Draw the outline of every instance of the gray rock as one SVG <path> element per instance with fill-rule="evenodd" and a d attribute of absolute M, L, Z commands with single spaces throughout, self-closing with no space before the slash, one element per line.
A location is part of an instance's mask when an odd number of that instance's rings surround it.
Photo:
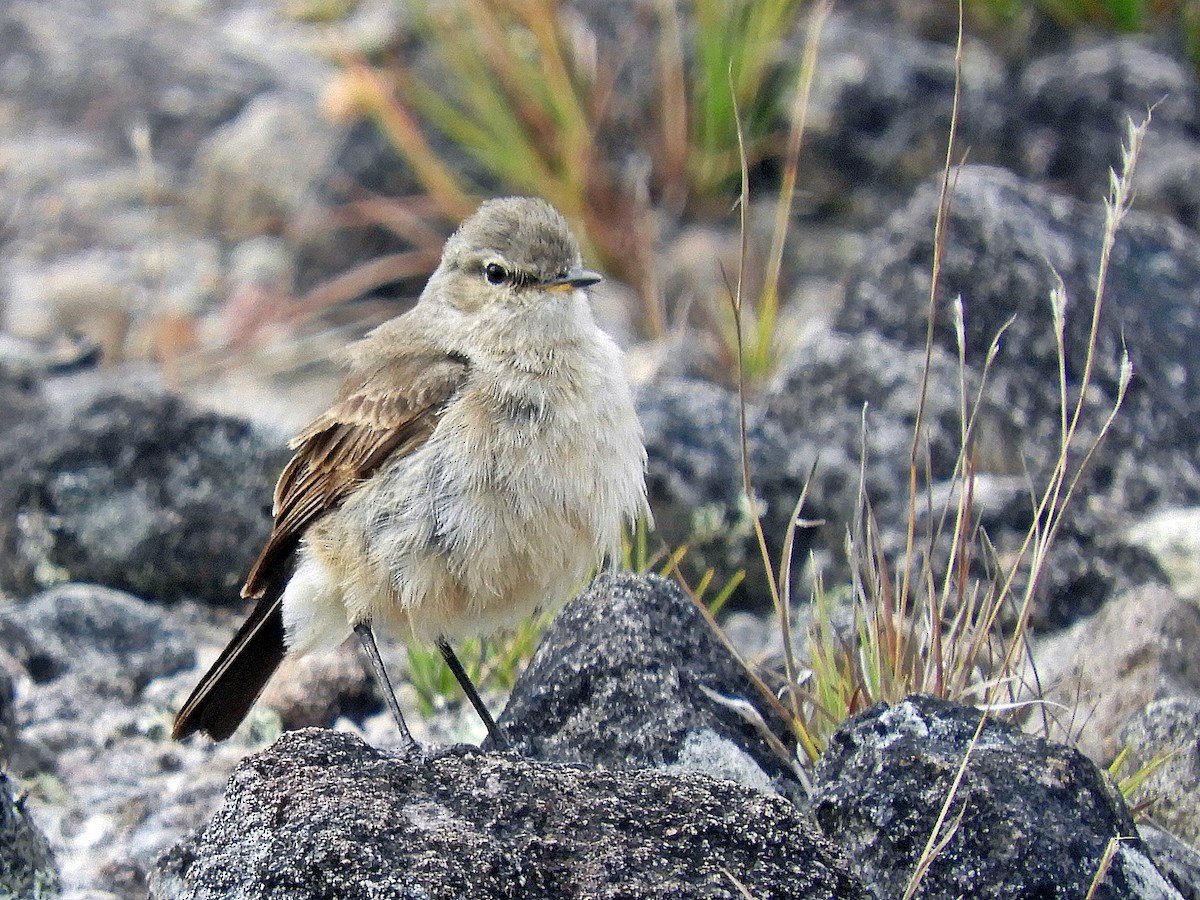
<path fill-rule="evenodd" d="M 0 658 L 0 768 L 8 768 L 11 764 L 16 738 L 15 707 L 15 697 L 13 677 L 9 669 L 18 666 L 6 652 Z M 0 627 L 0 634 L 7 638 L 6 630 Z"/>
<path fill-rule="evenodd" d="M 1200 603 L 1200 507 L 1182 507 L 1170 506 L 1130 524 L 1124 536 L 1129 543 L 1143 547 L 1152 555 L 1171 587 L 1182 597 Z"/>
<path fill-rule="evenodd" d="M 1083 206 L 998 169 L 968 166 L 959 173 L 949 221 L 934 324 L 934 344 L 956 357 L 958 351 L 950 300 L 959 295 L 964 302 L 967 364 L 978 368 L 1004 323 L 1016 317 L 1001 341 L 991 384 L 996 396 L 1003 396 L 1017 425 L 1033 439 L 1021 446 L 1036 476 L 1057 455 L 1057 354 L 1049 298 L 1058 272 L 1068 294 L 1065 337 L 1069 385 L 1076 382 L 1086 351 L 1103 217 L 1099 204 Z M 1093 420 L 1115 400 L 1122 346 L 1127 346 L 1137 375 L 1106 457 L 1127 451 L 1133 432 L 1141 436 L 1138 446 L 1150 451 L 1178 450 L 1200 428 L 1187 421 L 1200 407 L 1193 387 L 1196 351 L 1193 340 L 1198 324 L 1200 253 L 1190 233 L 1160 216 L 1131 213 L 1117 237 L 1094 362 L 1091 432 L 1099 423 Z M 852 332 L 872 329 L 910 348 L 924 348 L 938 184 L 928 181 L 878 235 L 851 283 L 836 326 Z M 1105 473 L 1120 480 L 1131 507 L 1142 508 L 1170 493 L 1168 486 L 1138 483 L 1130 472 Z M 1175 478 L 1195 493 L 1200 479 L 1193 466 L 1176 465 Z"/>
<path fill-rule="evenodd" d="M 268 750 L 247 759 L 232 776 L 224 805 L 208 826 L 164 856 L 151 884 L 154 900 L 256 896 L 280 898 L 548 898 L 738 898 L 744 896 L 866 898 L 829 843 L 820 838 L 788 802 L 728 782 L 651 772 L 592 771 L 461 749 L 430 755 L 386 756 L 347 734 L 307 730 L 286 734 Z"/>
<path fill-rule="evenodd" d="M 749 780 L 763 777 L 756 767 L 788 793 L 798 793 L 793 772 L 770 749 L 760 733 L 735 712 L 713 699 L 708 690 L 755 706 L 776 735 L 786 735 L 786 725 L 768 707 L 743 668 L 710 629 L 693 604 L 674 583 L 657 577 L 620 574 L 598 578 L 591 588 L 561 611 L 542 639 L 533 659 L 515 685 L 499 724 L 515 749 L 536 759 L 621 769 L 678 764 L 685 753 L 691 769 L 703 767 L 688 739 L 708 732 L 719 736 L 748 757 Z M 724 766 L 717 745 L 710 742 L 716 766 Z"/>
<path fill-rule="evenodd" d="M 177 12 L 114 0 L 62 0 L 51 7 L 33 0 L 9 0 L 0 11 L 0 59 L 6 60 L 0 76 L 2 93 L 41 115 L 49 113 L 73 124 L 86 122 L 104 134 L 114 147 L 127 152 L 130 132 L 141 123 L 147 126 L 155 153 L 186 160 L 205 135 L 235 114 L 249 98 L 271 82 L 267 69 L 234 51 L 225 41 L 197 40 L 196 24 Z"/>
<path fill-rule="evenodd" d="M 72 675 L 76 687 L 81 680 L 88 685 L 78 698 L 82 709 L 89 705 L 86 697 L 98 694 L 132 701 L 151 680 L 191 667 L 195 655 L 188 646 L 187 636 L 163 621 L 161 612 L 149 604 L 121 592 L 90 585 L 67 584 L 22 601 L 0 605 L 0 633 L 14 639 L 9 649 L 35 682 L 46 683 Z"/>
<path fill-rule="evenodd" d="M 802 516 L 822 523 L 812 548 L 826 584 L 849 581 L 849 569 L 841 552 L 858 507 L 861 482 L 883 528 L 877 536 L 894 559 L 904 548 L 905 533 L 894 525 L 908 521 L 907 480 L 926 357 L 925 352 L 870 333 L 852 335 L 821 330 L 806 336 L 770 385 L 764 401 L 769 415 L 792 431 L 793 452 L 806 461 L 817 461 Z M 961 444 L 962 378 L 966 378 L 968 395 L 974 400 L 979 377 L 972 371 L 961 372 L 958 361 L 942 348 L 933 348 L 924 402 L 922 439 L 918 449 L 918 469 L 944 481 L 951 476 Z M 977 424 L 976 463 L 985 477 L 1011 474 L 1002 449 L 1010 440 L 1003 414 L 987 403 Z M 974 507 L 989 527 L 1003 523 L 1024 526 L 1029 520 L 1027 493 L 1022 483 L 1015 492 L 1015 503 L 1002 501 Z M 917 504 L 918 515 L 925 516 L 924 499 Z"/>
<path fill-rule="evenodd" d="M 9 364 L 9 360 L 0 356 L 0 441 L 8 431 L 23 423 L 43 417 L 48 413 L 36 377 Z"/>
<path fill-rule="evenodd" d="M 1120 142 L 1124 139 L 1129 118 L 1138 123 L 1153 107 L 1153 130 L 1160 134 L 1181 134 L 1195 141 L 1198 109 L 1197 80 L 1189 64 L 1158 52 L 1132 37 L 1047 55 L 1029 65 L 1020 79 L 1016 134 L 1019 155 L 1027 175 L 1068 187 L 1078 195 L 1098 203 L 1108 189 L 1108 169 L 1120 166 Z"/>
<path fill-rule="evenodd" d="M 671 548 L 687 544 L 684 571 L 694 583 L 709 568 L 715 569 L 718 585 L 739 569 L 746 569 L 747 579 L 737 594 L 760 608 L 769 608 L 770 601 L 750 510 L 742 488 L 738 402 L 736 391 L 695 380 L 664 378 L 637 391 L 637 410 L 643 426 L 648 457 L 647 486 L 658 536 Z M 811 460 L 796 453 L 777 420 L 752 404 L 747 409 L 749 453 L 753 487 L 760 509 L 773 565 L 777 565 L 786 527 L 801 493 Z M 801 528 L 796 539 L 795 558 L 802 561 L 808 544 L 807 531 Z"/>
<path fill-rule="evenodd" d="M 928 42 L 891 26 L 866 24 L 859 16 L 831 15 L 823 34 L 809 102 L 804 157 L 804 192 L 817 191 L 821 202 L 842 207 L 858 205 L 867 216 L 879 213 L 881 195 L 903 190 L 943 168 L 954 96 L 955 52 L 953 42 Z M 973 162 L 997 162 L 1009 124 L 1003 66 L 987 47 L 969 39 L 964 49 L 958 128 L 960 146 L 971 146 Z"/>
<path fill-rule="evenodd" d="M 30 819 L 23 800 L 14 798 L 11 783 L 6 774 L 0 770 L 0 896 L 33 900 L 58 896 L 59 877 L 50 847 L 45 836 Z"/>
<path fill-rule="evenodd" d="M 220 602 L 238 602 L 238 587 L 269 529 L 272 485 L 287 453 L 244 422 L 196 411 L 168 395 L 134 396 L 112 395 L 96 400 L 64 424 L 24 427 L 0 447 L 0 584 L 17 596 L 65 581 L 88 581 L 128 590 L 140 596 L 168 600 L 190 595 Z"/>
<path fill-rule="evenodd" d="M 1029 710 L 1027 720 L 1031 728 L 1040 729 L 1048 719 L 1051 738 L 1069 742 L 1102 766 L 1108 764 L 1122 748 L 1120 733 L 1127 721 L 1152 701 L 1182 695 L 1200 696 L 1200 663 L 1195 650 L 1200 644 L 1200 608 L 1159 585 L 1148 585 L 1115 595 L 1097 613 L 1035 642 L 1033 650 L 1042 698 L 1050 702 Z"/>
<path fill-rule="evenodd" d="M 1200 900 L 1200 852 L 1184 843 L 1173 835 L 1149 823 L 1142 823 L 1139 827 L 1139 834 L 1152 853 L 1160 871 L 1169 878 L 1185 900 Z"/>
<path fill-rule="evenodd" d="M 1197 723 L 1200 719 L 1200 696 L 1193 694 L 1161 699 L 1149 704 L 1126 724 L 1120 734 L 1122 744 L 1129 748 L 1128 772 L 1149 767 L 1140 796 L 1153 799 L 1151 813 L 1155 821 L 1180 839 L 1195 846 L 1200 842 L 1200 747 L 1196 742 Z"/>
<path fill-rule="evenodd" d="M 189 205 L 210 230 L 232 239 L 246 239 L 293 220 L 311 200 L 318 176 L 328 168 L 335 141 L 335 131 L 320 118 L 313 99 L 265 93 L 251 101 L 235 118 L 210 134 L 198 148 L 188 198 Z"/>
<path fill-rule="evenodd" d="M 1160 130 L 1156 117 L 1147 133 L 1137 170 L 1135 204 L 1140 209 L 1158 212 L 1168 215 L 1193 230 L 1200 228 L 1200 144 L 1193 134 Z"/>
<path fill-rule="evenodd" d="M 1123 839 L 1095 898 L 1176 898 L 1180 896 L 1153 866 L 1124 804 L 1099 771 L 1077 751 L 1023 733 L 991 719 L 983 727 L 945 821 L 954 831 L 921 880 L 916 897 L 1031 898 L 1084 897 L 1111 839 Z M 877 897 L 898 897 L 903 893 L 949 795 L 981 716 L 978 710 L 915 695 L 889 708 L 880 704 L 841 725 L 816 769 L 814 814 L 822 828 L 849 856 L 856 871 Z"/>
<path fill-rule="evenodd" d="M 199 618 L 189 603 L 168 608 L 101 587 L 73 583 L 26 600 L 12 600 L 0 605 L 0 663 L 18 684 L 11 743 L 0 752 L 8 770 L 30 787 L 29 808 L 44 828 L 57 856 L 64 894 L 72 898 L 90 896 L 145 897 L 145 869 L 162 851 L 210 816 L 223 791 L 225 778 L 246 745 L 179 745 L 169 741 L 170 718 L 197 677 L 192 669 Z"/>

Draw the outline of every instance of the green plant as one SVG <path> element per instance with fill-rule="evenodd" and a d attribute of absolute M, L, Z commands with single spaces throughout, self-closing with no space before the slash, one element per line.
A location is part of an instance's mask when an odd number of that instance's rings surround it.
<path fill-rule="evenodd" d="M 1063 28 L 1072 29 L 1088 26 L 1125 34 L 1146 33 L 1164 33 L 1171 35 L 1195 67 L 1200 68 L 1200 7 L 1192 0 L 972 0 L 969 4 L 972 19 L 986 28 L 996 29 L 1009 27 L 1016 21 L 1045 18 Z"/>
<path fill-rule="evenodd" d="M 470 678 L 481 692 L 510 690 L 531 658 L 541 635 L 552 619 L 552 613 L 543 612 L 505 631 L 483 638 L 470 638 L 461 642 L 457 652 Z M 419 710 L 423 716 L 430 717 L 449 701 L 461 697 L 461 689 L 438 651 L 426 643 L 414 640 L 406 642 L 408 680 L 416 692 Z"/>
<path fill-rule="evenodd" d="M 559 0 L 452 0 L 444 3 L 418 2 L 410 7 L 418 33 L 423 36 L 438 74 L 433 76 L 400 58 L 376 68 L 359 55 L 344 56 L 339 105 L 359 109 L 373 119 L 410 166 L 443 218 L 456 222 L 474 208 L 479 191 L 434 150 L 426 134 L 437 130 L 475 159 L 483 171 L 506 191 L 544 196 L 577 226 L 587 255 L 597 257 L 602 267 L 631 284 L 642 298 L 643 326 L 649 333 L 660 333 L 664 327 L 648 257 L 653 242 L 647 205 L 620 183 L 616 169 L 598 156 L 595 134 L 604 127 L 608 98 L 612 92 L 611 73 L 600 63 L 586 67 L 561 14 Z"/>
<path fill-rule="evenodd" d="M 984 360 L 979 393 L 972 399 L 966 393 L 965 331 L 961 301 L 956 304 L 962 393 L 960 451 L 952 478 L 957 488 L 939 512 L 917 486 L 926 388 L 922 389 L 910 454 L 906 548 L 893 569 L 878 540 L 870 503 L 860 480 L 858 511 L 847 542 L 852 569 L 854 628 L 848 637 L 833 628 L 833 597 L 818 583 L 814 595 L 814 627 L 807 644 L 809 667 L 801 671 L 791 639 L 791 544 L 805 497 L 798 502 L 775 576 L 760 522 L 757 528 L 760 551 L 769 574 L 784 650 L 784 672 L 778 696 L 759 682 L 765 700 L 789 719 L 800 755 L 815 763 L 834 728 L 849 715 L 876 701 L 894 702 L 915 691 L 976 703 L 984 712 L 948 788 L 934 824 L 907 883 L 904 899 L 914 897 L 927 871 L 960 827 L 967 804 L 956 801 L 988 716 L 1008 707 L 1039 700 L 1035 682 L 1032 699 L 1023 693 L 1018 663 L 1032 661 L 1026 637 L 1032 604 L 1052 544 L 1087 465 L 1121 407 L 1133 370 L 1124 356 L 1116 401 L 1093 439 L 1082 444 L 1077 437 L 1095 361 L 1099 322 L 1115 236 L 1130 203 L 1132 177 L 1149 118 L 1139 126 L 1130 125 L 1120 171 L 1112 173 L 1085 359 L 1078 384 L 1068 390 L 1064 346 L 1066 298 L 1061 285 L 1050 296 L 1059 362 L 1060 440 L 1058 457 L 1040 492 L 1031 496 L 1034 523 L 1007 565 L 1003 565 L 972 516 L 973 466 L 970 448 L 980 399 L 997 346 L 998 334 Z M 952 184 L 952 158 L 957 110 L 957 88 L 934 240 L 925 372 L 927 382 L 932 350 L 932 325 Z M 743 492 L 753 498 L 745 422 L 745 374 L 740 376 Z M 939 573 L 932 551 L 940 535 L 951 537 L 950 558 Z M 1111 842 L 1099 864 L 1089 896 L 1096 893 L 1118 845 Z M 917 503 L 926 503 L 931 529 L 917 544 Z M 985 579 L 971 577 L 972 554 L 982 551 L 990 575 Z M 737 314 L 741 301 L 741 272 L 731 300 Z M 1011 627 L 1001 627 L 1004 610 L 1015 611 Z M 749 180 L 743 161 L 743 211 Z M 1018 573 L 1025 574 L 1024 587 L 1017 592 Z"/>
<path fill-rule="evenodd" d="M 1142 818 L 1154 804 L 1156 798 L 1145 791 L 1146 782 L 1152 775 L 1180 753 L 1179 749 L 1165 749 L 1138 765 L 1133 765 L 1133 758 L 1130 749 L 1127 745 L 1117 755 L 1107 768 L 1107 774 L 1130 808 L 1132 814 L 1137 818 Z"/>
<path fill-rule="evenodd" d="M 823 28 L 832 7 L 830 0 L 823 0 L 815 4 L 809 17 L 801 60 L 792 94 L 791 124 L 783 157 L 782 178 L 776 195 L 771 245 L 761 272 L 755 280 L 757 295 L 752 303 L 744 301 L 743 288 L 748 278 L 744 267 L 748 249 L 745 245 L 748 179 L 751 144 L 743 143 L 740 158 L 743 164 L 743 193 L 741 203 L 743 245 L 741 255 L 743 269 L 738 274 L 737 303 L 724 305 L 714 302 L 718 309 L 727 311 L 729 315 L 719 316 L 718 329 L 731 371 L 737 370 L 749 384 L 759 383 L 772 373 L 777 360 L 785 358 L 789 349 L 779 327 L 780 279 L 784 252 L 798 176 L 800 151 L 807 119 L 808 104 Z M 735 136 L 744 130 L 740 102 L 733 102 L 730 114 Z M 731 68 L 724 96 L 729 100 L 738 100 L 738 86 Z"/>
<path fill-rule="evenodd" d="M 686 52 L 677 38 L 681 30 L 674 4 L 664 3 L 664 31 L 669 41 L 660 53 L 665 69 L 663 83 L 687 86 L 687 90 L 673 89 L 676 102 L 686 105 L 689 114 L 686 143 L 686 171 L 691 193 L 702 198 L 720 195 L 736 185 L 740 166 L 738 124 L 741 119 L 741 141 L 753 162 L 776 150 L 777 123 L 789 85 L 789 66 L 783 65 L 786 42 L 800 16 L 803 0 L 689 0 L 692 67 L 685 73 Z"/>

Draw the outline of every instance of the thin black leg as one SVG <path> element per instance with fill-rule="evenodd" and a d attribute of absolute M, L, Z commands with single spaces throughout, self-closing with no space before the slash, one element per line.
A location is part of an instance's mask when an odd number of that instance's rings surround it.
<path fill-rule="evenodd" d="M 506 748 L 507 743 L 502 736 L 496 724 L 451 646 L 444 638 L 439 638 L 436 643 L 446 663 L 460 685 L 467 698 L 485 725 L 494 747 L 498 749 Z"/>
<path fill-rule="evenodd" d="M 387 705 L 392 713 L 404 742 L 408 746 L 415 746 L 416 742 L 407 726 L 385 669 L 369 622 L 361 622 L 353 628 L 368 658 L 371 671 Z"/>

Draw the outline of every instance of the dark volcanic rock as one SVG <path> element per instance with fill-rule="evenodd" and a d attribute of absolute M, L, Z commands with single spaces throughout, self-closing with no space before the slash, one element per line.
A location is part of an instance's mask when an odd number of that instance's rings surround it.
<path fill-rule="evenodd" d="M 13 797 L 11 784 L 7 776 L 0 770 L 0 896 L 16 898 L 36 898 L 56 896 L 59 888 L 59 878 L 50 847 L 45 837 L 30 819 L 22 801 Z"/>
<path fill-rule="evenodd" d="M 714 772 L 724 767 L 731 756 L 744 756 L 741 773 L 726 771 L 724 776 L 765 784 L 764 772 L 787 791 L 796 786 L 790 770 L 773 754 L 760 734 L 735 712 L 715 701 L 707 691 L 755 704 L 776 734 L 786 734 L 786 727 L 769 709 L 743 669 L 676 584 L 657 577 L 622 574 L 602 577 L 561 612 L 543 637 L 534 658 L 515 686 L 499 724 L 516 749 L 533 758 L 621 769 L 669 765 Z"/>
<path fill-rule="evenodd" d="M 956 357 L 958 349 L 950 300 L 960 295 L 964 304 L 967 363 L 978 368 L 1002 327 L 1015 316 L 1001 340 L 991 384 L 1012 409 L 1012 417 L 1028 438 L 1025 451 L 1036 475 L 1058 454 L 1057 354 L 1049 295 L 1060 275 L 1068 296 L 1065 333 L 1068 384 L 1076 384 L 1083 367 L 1103 228 L 1103 209 L 1045 193 L 1044 189 L 997 169 L 969 166 L 959 173 L 947 228 L 934 330 L 934 344 Z M 1200 436 L 1200 369 L 1195 338 L 1200 327 L 1200 252 L 1192 235 L 1163 217 L 1130 213 L 1116 240 L 1094 360 L 1092 413 L 1103 413 L 1116 397 L 1123 345 L 1129 350 L 1137 377 L 1106 456 L 1127 450 L 1137 434 L 1139 449 L 1162 451 L 1195 446 Z M 853 332 L 871 329 L 908 347 L 924 348 L 938 185 L 929 181 L 881 232 L 851 283 L 836 327 Z M 1166 494 L 1168 485 L 1143 484 L 1134 478 L 1143 460 L 1131 460 L 1133 471 L 1105 473 L 1112 479 L 1121 478 L 1131 506 L 1144 507 Z M 1200 498 L 1200 478 L 1195 465 L 1176 462 L 1174 478 Z"/>
<path fill-rule="evenodd" d="M 272 485 L 287 453 L 242 421 L 197 411 L 166 394 L 143 397 L 114 395 L 98 399 L 64 424 L 40 423 L 16 430 L 0 447 L 0 586 L 20 596 L 65 581 L 87 581 L 124 589 L 144 597 L 164 600 L 193 595 L 218 602 L 236 602 L 241 581 L 269 529 Z"/>
<path fill-rule="evenodd" d="M 809 103 L 804 155 L 804 194 L 816 190 L 824 203 L 841 207 L 853 201 L 872 215 L 889 193 L 905 191 L 943 166 L 954 103 L 956 67 L 954 43 L 922 40 L 895 28 L 872 26 L 851 15 L 833 15 L 824 29 Z M 985 45 L 970 41 L 964 49 L 957 127 L 960 146 L 970 146 L 972 161 L 994 162 L 1004 144 L 1009 115 L 1003 66 Z"/>
<path fill-rule="evenodd" d="M 684 573 L 697 580 L 710 567 L 723 579 L 744 568 L 748 578 L 737 595 L 764 609 L 771 606 L 760 555 L 742 485 L 738 398 L 735 392 L 710 383 L 680 378 L 665 378 L 638 390 L 637 408 L 644 430 L 648 457 L 647 486 L 658 536 L 671 548 L 687 544 Z M 793 509 L 800 496 L 811 460 L 796 453 L 780 424 L 770 414 L 752 405 L 747 410 L 747 439 L 753 483 L 774 565 Z M 796 538 L 796 559 L 803 559 L 808 543 L 808 532 L 801 530 Z"/>
<path fill-rule="evenodd" d="M 1026 175 L 1070 188 L 1077 195 L 1098 203 L 1108 189 L 1108 172 L 1121 164 L 1120 143 L 1125 138 L 1129 119 L 1139 124 L 1153 108 L 1152 134 L 1179 134 L 1195 140 L 1198 108 L 1197 83 L 1193 69 L 1187 63 L 1157 52 L 1132 37 L 1048 55 L 1030 64 L 1022 75 L 1016 119 L 1018 151 Z"/>
<path fill-rule="evenodd" d="M 881 525 L 907 521 L 907 493 L 898 489 L 907 482 L 918 409 L 923 403 L 922 436 L 918 451 L 918 471 L 928 469 L 939 481 L 951 477 L 962 440 L 962 379 L 972 400 L 979 389 L 975 372 L 961 370 L 957 359 L 935 346 L 929 360 L 928 380 L 924 380 L 926 352 L 870 333 L 851 335 L 818 330 L 805 338 L 773 381 L 765 401 L 769 414 L 794 428 L 794 451 L 817 463 L 809 484 L 803 517 L 822 522 L 813 554 L 828 584 L 850 577 L 844 560 L 838 556 L 857 511 L 861 483 Z M 986 403 L 976 430 L 986 434 L 990 460 L 976 459 L 982 472 L 974 509 L 990 532 L 993 525 L 1026 528 L 1031 517 L 1024 481 L 1018 478 L 1014 490 L 1003 447 L 1012 445 L 1003 414 Z M 876 535 L 890 555 L 903 551 L 904 529 L 882 529 Z M 918 504 L 918 514 L 925 514 L 924 501 Z"/>
<path fill-rule="evenodd" d="M 463 750 L 431 755 L 386 756 L 348 734 L 310 730 L 286 734 L 269 749 L 246 760 L 231 778 L 224 805 L 206 829 L 166 854 L 153 881 L 151 896 L 157 900 L 266 896 L 277 898 L 527 898 L 737 898 L 745 896 L 788 898 L 866 898 L 837 855 L 788 802 L 728 782 L 651 772 L 591 771 Z"/>
<path fill-rule="evenodd" d="M 1126 807 L 1096 767 L 1075 750 L 1024 734 L 1009 726 L 989 720 L 975 745 L 944 824 L 958 823 L 922 880 L 916 897 L 1029 898 L 1085 897 L 1110 839 L 1122 840 L 1096 898 L 1165 898 L 1178 896 L 1153 866 Z M 816 770 L 814 813 L 823 830 L 843 848 L 866 883 L 879 897 L 900 897 L 932 833 L 979 724 L 979 710 L 916 695 L 889 708 L 881 704 L 844 723 L 834 735 Z"/>

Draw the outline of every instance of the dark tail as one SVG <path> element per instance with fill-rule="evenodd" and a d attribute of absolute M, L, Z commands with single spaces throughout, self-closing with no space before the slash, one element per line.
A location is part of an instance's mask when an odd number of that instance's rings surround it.
<path fill-rule="evenodd" d="M 172 737 L 180 740 L 199 731 L 218 741 L 228 738 L 243 720 L 284 657 L 285 649 L 282 609 L 282 584 L 261 598 L 236 635 L 193 691 L 175 718 Z"/>

